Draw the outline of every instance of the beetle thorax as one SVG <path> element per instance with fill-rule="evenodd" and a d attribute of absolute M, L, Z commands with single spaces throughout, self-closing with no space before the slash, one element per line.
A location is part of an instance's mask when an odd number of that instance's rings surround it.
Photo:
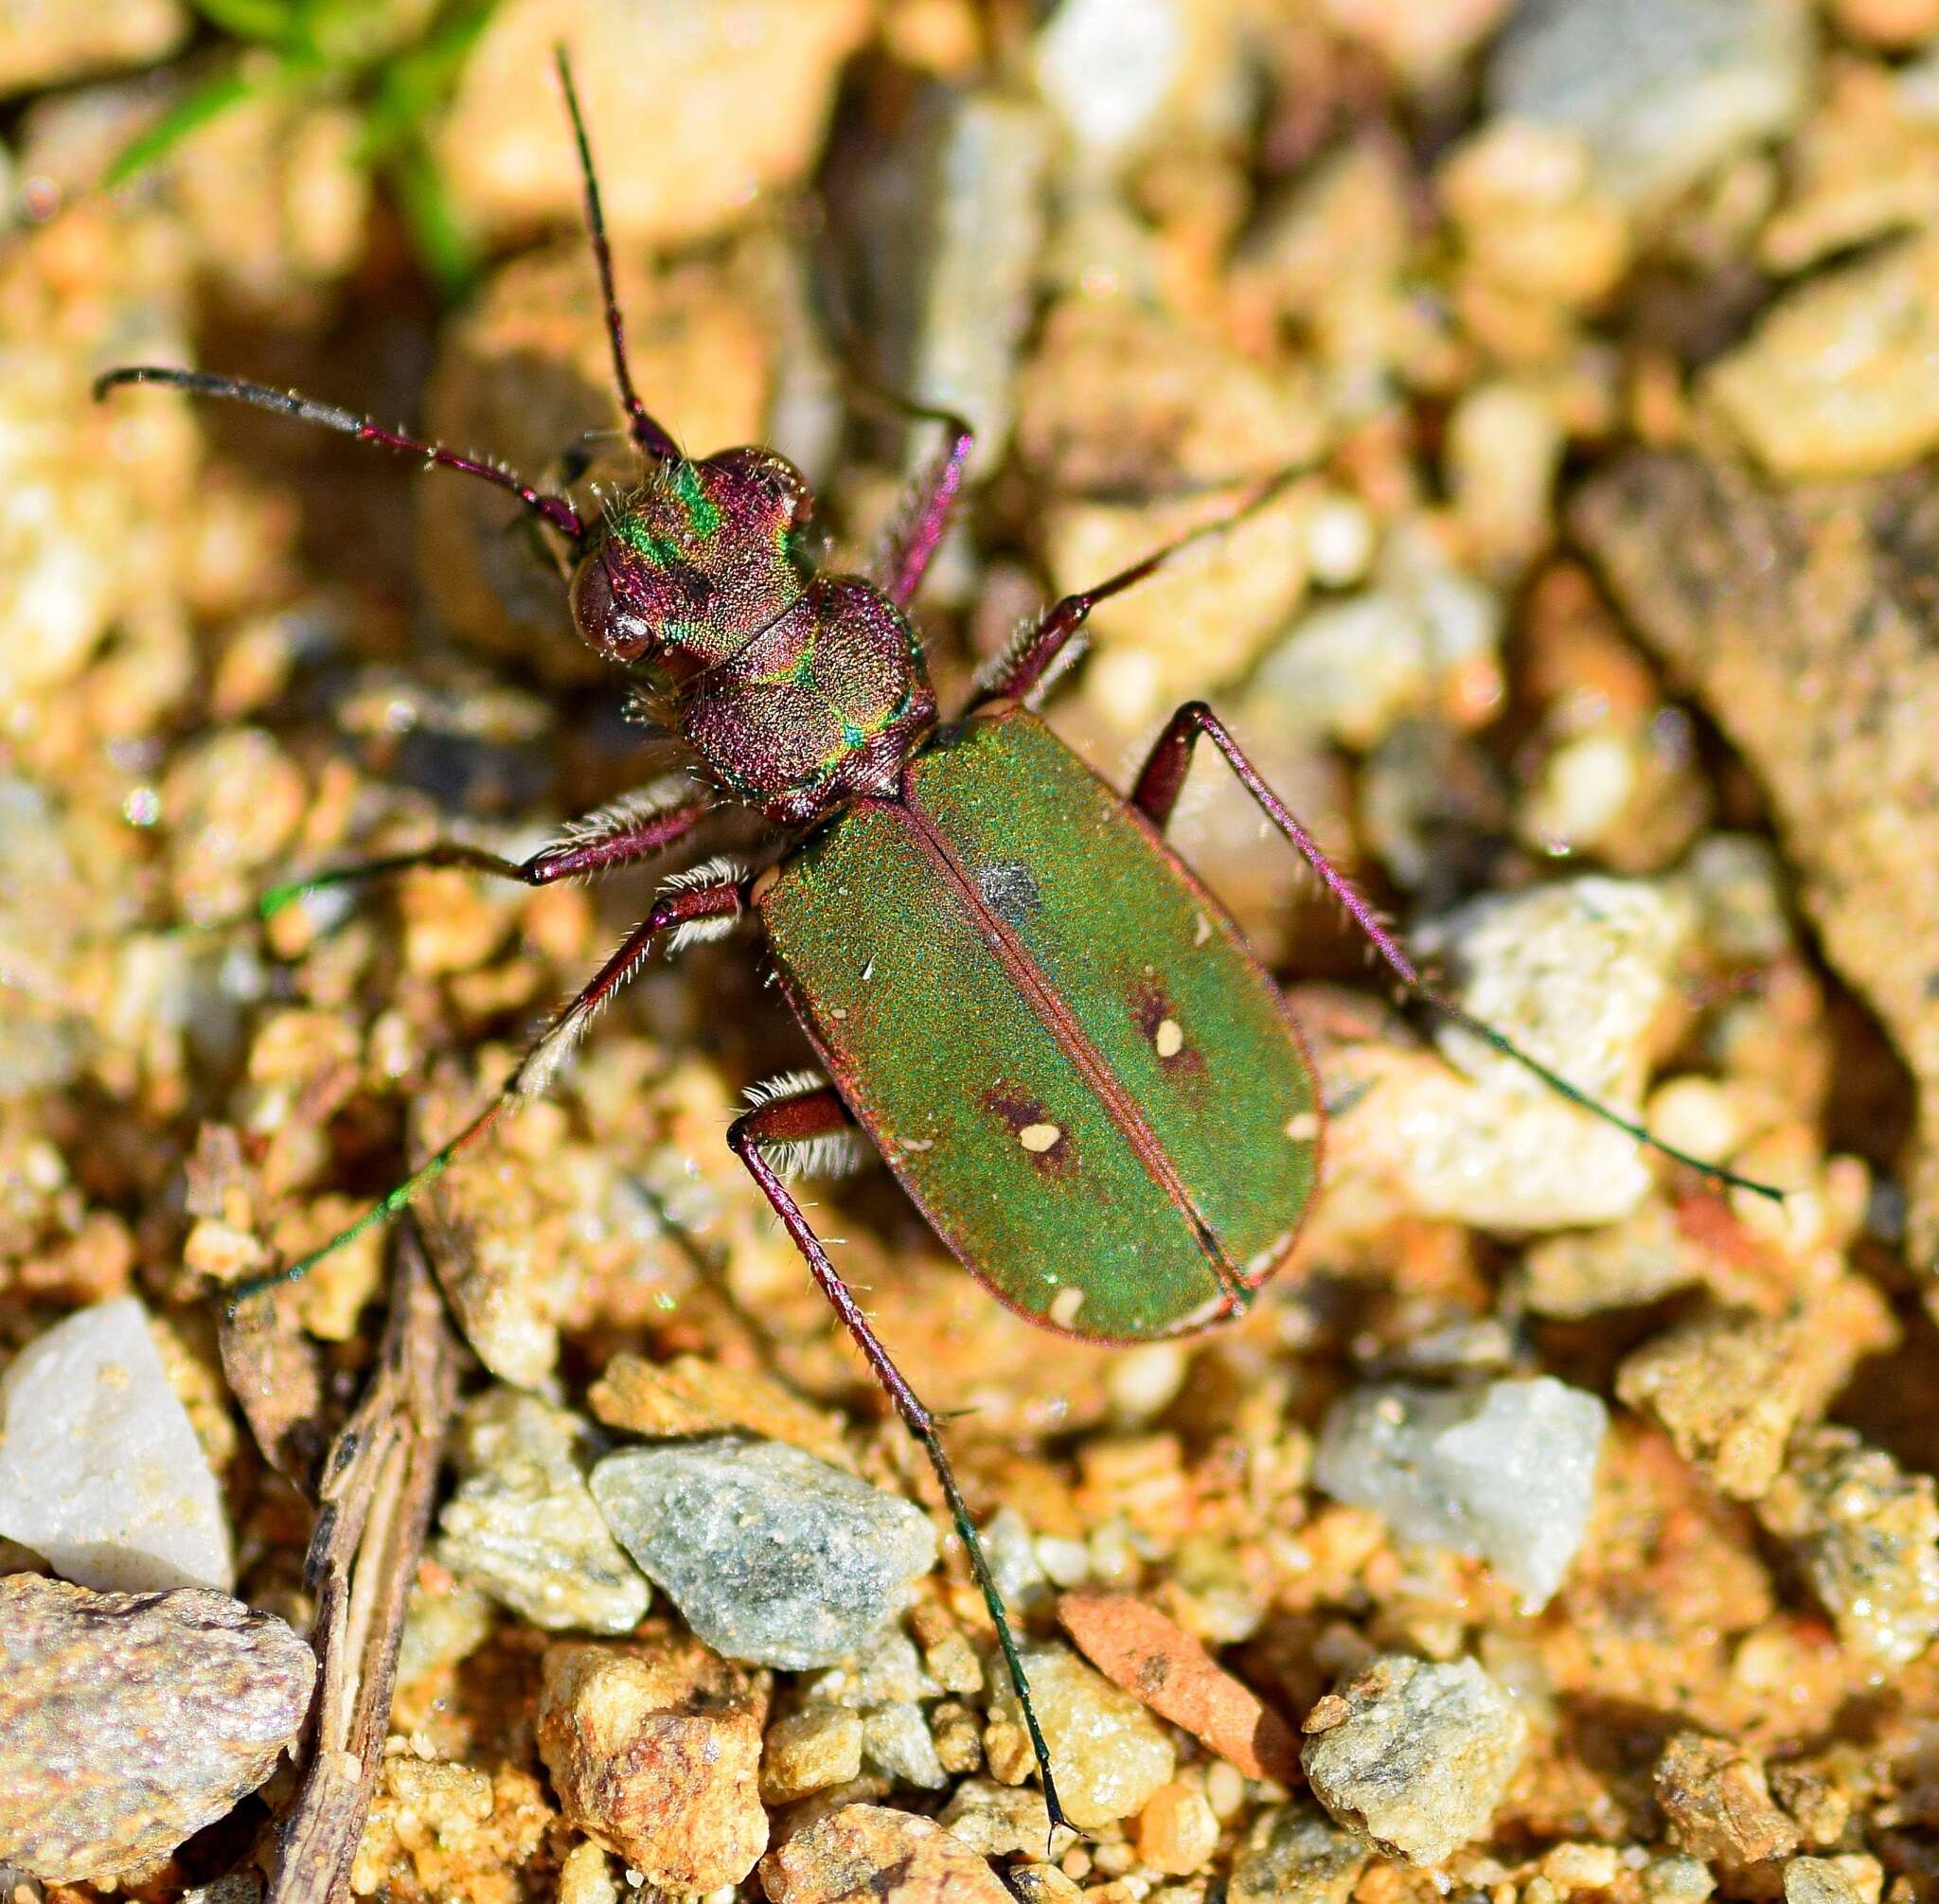
<path fill-rule="evenodd" d="M 769 451 L 746 449 L 657 467 L 645 486 L 609 507 L 602 532 L 581 560 L 571 589 L 575 624 L 593 648 L 641 674 L 652 710 L 688 743 L 710 776 L 730 795 L 786 824 L 809 821 L 859 793 L 891 792 L 901 763 L 934 720 L 934 700 L 910 624 L 881 588 L 858 577 L 815 577 L 798 546 L 812 497 L 799 471 Z"/>

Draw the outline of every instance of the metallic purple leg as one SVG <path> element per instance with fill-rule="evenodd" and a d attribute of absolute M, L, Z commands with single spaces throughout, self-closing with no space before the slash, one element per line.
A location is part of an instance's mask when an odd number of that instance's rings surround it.
<path fill-rule="evenodd" d="M 733 921 L 745 908 L 745 893 L 739 880 L 723 880 L 662 893 L 645 920 L 633 928 L 591 981 L 569 1001 L 527 1051 L 507 1082 L 479 1114 L 412 1174 L 359 1218 L 314 1251 L 282 1270 L 232 1286 L 222 1293 L 231 1308 L 262 1291 L 298 1280 L 321 1261 L 366 1233 L 391 1221 L 515 1104 L 543 1094 L 600 1008 L 637 973 L 661 937 L 715 921 Z"/>
<path fill-rule="evenodd" d="M 847 1286 L 843 1282 L 788 1185 L 763 1155 L 765 1148 L 807 1142 L 843 1130 L 853 1121 L 836 1091 L 827 1088 L 765 1104 L 739 1116 L 729 1130 L 728 1144 L 760 1187 L 805 1260 L 818 1287 L 854 1341 L 912 1434 L 922 1446 L 942 1488 L 952 1518 L 993 1621 L 1032 1743 L 1053 1827 L 1068 1824 L 1058 1798 L 1048 1752 L 1003 1599 L 942 1445 L 934 1418 L 893 1362 Z"/>
<path fill-rule="evenodd" d="M 687 836 L 712 810 L 712 801 L 699 793 L 676 803 L 637 809 L 623 801 L 569 827 L 564 839 L 518 863 L 464 843 L 441 840 L 422 848 L 337 867 L 270 888 L 258 903 L 258 916 L 266 919 L 311 892 L 420 868 L 461 868 L 538 887 L 570 878 L 594 876 L 657 855 Z"/>
<path fill-rule="evenodd" d="M 1369 903 L 1326 857 L 1321 847 L 1255 769 L 1219 717 L 1203 703 L 1192 702 L 1178 708 L 1154 745 L 1133 789 L 1130 802 L 1162 830 L 1169 821 L 1200 736 L 1208 737 L 1270 821 L 1287 838 L 1414 997 L 1534 1075 L 1560 1096 L 1652 1148 L 1718 1183 L 1781 1201 L 1782 1192 L 1694 1156 L 1654 1136 L 1646 1128 L 1606 1106 L 1424 979 Z"/>

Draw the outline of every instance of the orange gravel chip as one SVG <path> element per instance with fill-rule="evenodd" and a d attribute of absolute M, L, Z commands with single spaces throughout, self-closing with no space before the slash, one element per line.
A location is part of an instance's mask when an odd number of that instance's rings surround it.
<path fill-rule="evenodd" d="M 1290 1727 L 1238 1681 L 1220 1667 L 1195 1638 L 1161 1612 L 1130 1595 L 1070 1592 L 1058 1598 L 1058 1617 L 1079 1649 L 1108 1678 L 1251 1776 L 1292 1784 L 1300 1782 L 1299 1740 Z"/>

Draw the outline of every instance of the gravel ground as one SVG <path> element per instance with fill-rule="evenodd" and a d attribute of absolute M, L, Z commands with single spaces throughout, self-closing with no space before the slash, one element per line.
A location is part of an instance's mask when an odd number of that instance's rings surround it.
<path fill-rule="evenodd" d="M 892 1904 L 1939 1904 L 1939 0 L 502 0 L 470 40 L 429 0 L 309 9 L 324 72 L 239 50 L 170 0 L 0 6 L 9 230 L 0 251 L 0 1871 L 10 1900 L 617 1904 L 633 1894 Z M 1093 647 L 1044 712 L 1119 787 L 1178 702 L 1209 699 L 1335 859 L 1472 1010 L 1624 1115 L 1786 1195 L 1778 1204 L 1640 1149 L 1464 1033 L 1401 1007 L 1335 909 L 1208 754 L 1174 830 L 1300 1014 L 1326 1106 L 1324 1174 L 1293 1257 L 1238 1326 L 1121 1350 L 1031 1327 L 959 1270 L 881 1167 L 806 1189 L 839 1266 L 943 1431 L 1016 1626 L 1071 1828 L 1051 1829 L 1027 1731 L 941 1490 L 722 1138 L 748 1091 L 809 1056 L 746 934 L 649 964 L 545 1097 L 516 1107 L 384 1231 L 232 1312 L 218 1292 L 315 1249 L 469 1121 L 676 866 L 528 892 L 449 867 L 257 910 L 272 887 L 445 835 L 513 859 L 680 765 L 572 629 L 558 561 L 507 495 L 276 418 L 92 381 L 131 361 L 226 369 L 436 434 L 590 502 L 633 485 L 550 48 L 569 41 L 601 168 L 638 387 L 685 447 L 774 444 L 815 486 L 822 568 L 861 568 L 938 435 L 872 400 L 877 383 L 963 411 L 980 433 L 960 506 L 914 610 L 946 709 L 1038 607 L 1273 493 L 1094 614 Z M 232 70 L 245 96 L 111 189 L 126 142 Z M 760 853 L 773 835 L 728 810 L 697 852 Z M 423 115 L 386 146 L 397 87 L 436 66 Z"/>

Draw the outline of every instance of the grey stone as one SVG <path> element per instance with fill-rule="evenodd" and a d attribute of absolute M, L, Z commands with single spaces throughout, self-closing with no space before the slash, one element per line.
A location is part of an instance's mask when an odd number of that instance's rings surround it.
<path fill-rule="evenodd" d="M 0 1859 L 50 1880 L 100 1882 L 152 1864 L 265 1781 L 304 1723 L 317 1669 L 311 1647 L 279 1619 L 219 1593 L 194 1588 L 151 1594 L 98 1593 L 67 1583 L 22 1574 L 0 1581 Z"/>
<path fill-rule="evenodd" d="M 1576 130 L 1588 140 L 1604 184 L 1632 205 L 1659 205 L 1744 147 L 1788 130 L 1805 110 L 1810 78 L 1810 26 L 1801 0 L 1524 0 L 1497 42 L 1486 73 L 1486 100 L 1493 113 Z"/>
<path fill-rule="evenodd" d="M 865 1762 L 892 1779 L 925 1789 L 941 1789 L 950 1784 L 949 1776 L 941 1762 L 921 1707 L 912 1701 L 894 1701 L 870 1709 L 863 1717 L 863 1750 Z"/>
<path fill-rule="evenodd" d="M 921 1510 L 789 1445 L 723 1436 L 618 1452 L 602 1459 L 591 1475 L 591 1489 L 612 1531 L 649 1576 L 668 1593 L 696 1633 L 725 1657 L 793 1670 L 833 1664 L 862 1646 L 906 1606 L 913 1583 L 935 1564 L 934 1530 Z"/>
<path fill-rule="evenodd" d="M 41 1555 L 59 1574 L 90 1588 L 142 1592 L 197 1585 L 227 1590 L 235 1580 L 229 1533 L 218 1484 L 188 1417 L 169 1383 L 141 1303 L 124 1296 L 79 1310 L 27 1344 L 0 1379 L 0 1533 Z"/>
<path fill-rule="evenodd" d="M 1483 1557 L 1534 1611 L 1555 1594 L 1583 1539 L 1593 1502 L 1594 1472 L 1609 1415 L 1598 1397 L 1546 1377 L 1496 1381 L 1481 1388 L 1436 1390 L 1400 1383 L 1359 1388 L 1336 1402 L 1325 1418 L 1313 1469 L 1318 1486 L 1340 1500 L 1380 1511 L 1403 1539 Z"/>
<path fill-rule="evenodd" d="M 1767 1528 L 1793 1544 L 1814 1591 L 1834 1620 L 1842 1646 L 1891 1667 L 1910 1664 L 1939 1632 L 1939 1493 L 1930 1475 L 1903 1472 L 1885 1451 L 1869 1446 L 1846 1428 L 1820 1426 L 1795 1431 L 1786 1452 L 1785 1467 L 1755 1509 Z"/>
<path fill-rule="evenodd" d="M 1435 1864 L 1484 1833 L 1526 1749 L 1528 1722 L 1507 1695 L 1472 1659 L 1444 1664 L 1391 1654 L 1376 1660 L 1341 1689 L 1322 1699 L 1307 1719 L 1302 1762 L 1315 1795 L 1338 1822 L 1361 1826 L 1382 1849 L 1421 1864 Z"/>
<path fill-rule="evenodd" d="M 1059 1799 L 1070 1824 L 1087 1832 L 1138 1813 L 1156 1790 L 1172 1776 L 1176 1760 L 1170 1735 L 1142 1702 L 1105 1678 L 1060 1642 L 1022 1646 L 1020 1652 L 1046 1744 Z M 990 1771 L 1001 1781 L 1020 1780 L 1035 1763 L 1014 1688 L 1006 1676 L 995 1683 L 986 1744 Z"/>
<path fill-rule="evenodd" d="M 1783 1867 L 1783 1882 L 1786 1904 L 1877 1904 L 1881 1889 L 1877 1862 L 1867 1857 L 1799 1857 L 1787 1860 Z M 1869 1883 L 1861 1882 L 1854 1867 L 1868 1869 Z"/>
<path fill-rule="evenodd" d="M 439 1558 L 451 1571 L 545 1629 L 624 1633 L 635 1627 L 649 1606 L 650 1585 L 614 1540 L 585 1481 L 596 1441 L 590 1425 L 575 1414 L 501 1385 L 487 1392 L 466 1407 L 454 1444 L 461 1483 L 440 1516 Z"/>
<path fill-rule="evenodd" d="M 1339 1828 L 1315 1806 L 1298 1802 L 1275 1807 L 1254 1820 L 1246 1844 L 1234 1866 L 1228 1891 L 1229 1904 L 1346 1904 L 1373 1851 L 1363 1835 Z"/>

